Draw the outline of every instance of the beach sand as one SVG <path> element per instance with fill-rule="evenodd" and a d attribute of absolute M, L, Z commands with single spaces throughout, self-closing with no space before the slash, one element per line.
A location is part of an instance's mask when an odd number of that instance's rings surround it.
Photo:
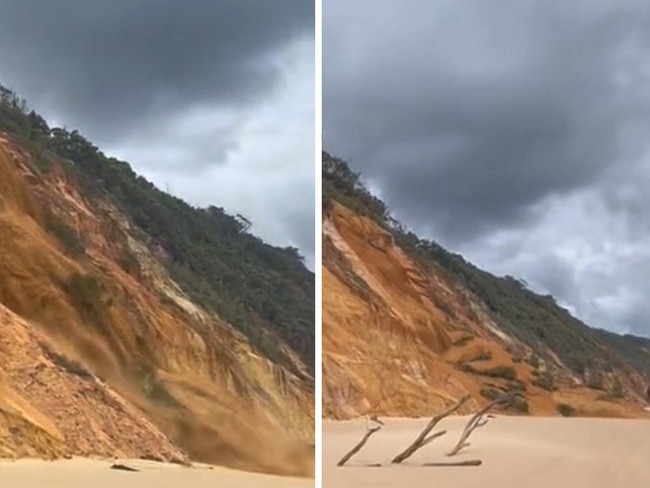
<path fill-rule="evenodd" d="M 550 488 L 609 488 L 620 487 L 633 488 L 650 487 L 650 420 L 631 420 L 580 418 L 497 417 L 486 425 L 474 431 L 469 440 L 471 445 L 452 458 L 444 456 L 456 443 L 465 424 L 469 417 L 450 417 L 440 422 L 433 432 L 446 429 L 448 433 L 419 451 L 401 465 L 390 465 L 390 460 L 410 443 L 427 423 L 429 419 L 382 419 L 387 424 L 383 429 L 372 436 L 364 448 L 351 459 L 345 467 L 336 467 L 337 460 L 362 438 L 366 428 L 366 420 L 339 422 L 325 421 L 323 427 L 323 488 L 403 487 L 486 488 Z M 477 467 L 425 467 L 422 463 L 458 461 L 480 458 L 482 465 Z M 378 463 L 383 467 L 365 467 L 361 465 Z"/>
<path fill-rule="evenodd" d="M 203 488 L 310 488 L 315 486 L 313 479 L 289 478 L 236 471 L 218 467 L 198 466 L 190 468 L 139 460 L 121 460 L 115 462 L 138 469 L 138 472 L 133 472 L 109 469 L 115 461 L 107 461 L 76 458 L 71 460 L 50 461 L 34 460 L 0 461 L 0 487 L 5 488 L 86 488 L 91 486 L 98 488 L 128 487 L 139 488 L 176 488 L 180 487 Z"/>

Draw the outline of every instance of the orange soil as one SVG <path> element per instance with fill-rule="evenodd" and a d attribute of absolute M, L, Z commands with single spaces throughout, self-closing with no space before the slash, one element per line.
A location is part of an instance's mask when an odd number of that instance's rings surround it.
<path fill-rule="evenodd" d="M 226 323 L 193 303 L 169 276 L 161 263 L 162 255 L 130 228 L 127 219 L 115 208 L 99 200 L 91 205 L 59 168 L 43 175 L 34 170 L 26 153 L 0 133 L 0 299 L 3 331 L 0 346 L 0 389 L 8 394 L 0 395 L 0 453 L 7 455 L 101 455 L 117 452 L 124 456 L 153 455 L 167 459 L 180 456 L 178 445 L 193 459 L 238 468 L 284 474 L 311 475 L 313 467 L 313 384 L 258 355 L 245 338 Z M 65 282 L 75 273 L 97 276 L 104 289 L 102 316 L 85 316 L 66 292 Z M 76 260 L 68 257 L 57 240 L 46 231 L 48 211 L 77 231 L 85 241 L 86 256 Z M 83 379 L 47 359 L 44 347 L 86 367 L 102 380 Z M 127 251 L 137 258 L 140 272 L 131 275 L 118 264 Z M 101 405 L 107 394 L 121 406 Z"/>
<path fill-rule="evenodd" d="M 387 416 L 425 416 L 469 392 L 474 399 L 465 406 L 467 412 L 488 401 L 479 394 L 482 388 L 506 385 L 506 380 L 460 370 L 458 363 L 466 363 L 479 372 L 497 366 L 510 366 L 516 371 L 517 379 L 525 386 L 530 415 L 557 415 L 557 403 L 567 403 L 576 408 L 578 414 L 625 417 L 648 416 L 638 399 L 626 399 L 614 402 L 598 399 L 599 394 L 587 388 L 572 386 L 570 374 L 557 379 L 560 389 L 552 393 L 533 385 L 532 367 L 520 358 L 527 349 L 503 333 L 487 314 L 483 306 L 466 291 L 446 282 L 442 276 L 424 271 L 395 244 L 390 234 L 369 219 L 359 216 L 336 202 L 323 218 L 323 408 L 325 417 L 340 419 L 356 417 L 372 412 Z"/>

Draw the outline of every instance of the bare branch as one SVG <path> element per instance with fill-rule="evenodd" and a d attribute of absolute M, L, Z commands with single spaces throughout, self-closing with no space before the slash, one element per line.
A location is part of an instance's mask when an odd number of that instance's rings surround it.
<path fill-rule="evenodd" d="M 457 444 L 446 456 L 454 456 L 464 448 L 470 445 L 466 442 L 474 429 L 484 426 L 488 421 L 488 419 L 482 420 L 482 416 L 494 407 L 504 405 L 508 403 L 508 399 L 497 399 L 481 409 L 475 414 L 471 418 L 464 429 Z"/>
<path fill-rule="evenodd" d="M 445 430 L 432 434 L 423 441 L 423 446 L 428 444 L 437 438 L 442 436 L 446 434 L 447 432 L 448 431 Z"/>
<path fill-rule="evenodd" d="M 381 429 L 384 424 L 376 418 L 371 417 L 370 421 L 371 420 L 379 424 L 374 427 L 368 429 L 365 434 L 359 442 L 347 453 L 341 458 L 337 464 L 337 466 L 342 466 L 348 461 L 357 453 L 358 453 L 367 442 L 372 435 Z"/>
<path fill-rule="evenodd" d="M 395 464 L 399 464 L 414 454 L 418 450 L 426 445 L 439 436 L 445 434 L 442 433 L 428 437 L 429 434 L 433 429 L 441 420 L 457 411 L 459 409 L 471 398 L 468 394 L 454 405 L 442 413 L 431 418 L 430 422 L 428 424 L 419 435 L 412 444 L 411 444 L 401 453 L 396 456 L 391 462 Z"/>
<path fill-rule="evenodd" d="M 370 420 L 374 422 L 383 426 L 385 425 L 383 421 L 380 420 L 377 416 L 378 415 L 373 415 L 369 417 Z"/>

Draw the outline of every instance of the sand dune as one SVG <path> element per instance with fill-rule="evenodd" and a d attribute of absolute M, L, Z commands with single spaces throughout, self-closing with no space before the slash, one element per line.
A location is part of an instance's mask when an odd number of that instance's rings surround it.
<path fill-rule="evenodd" d="M 444 454 L 455 444 L 468 417 L 456 417 L 443 420 L 435 430 L 448 429 L 448 434 L 419 451 L 402 466 L 389 466 L 391 458 L 405 447 L 419 432 L 428 420 L 386 419 L 386 427 L 372 437 L 366 446 L 349 462 L 349 466 L 339 468 L 335 466 L 339 458 L 360 439 L 366 428 L 366 421 L 324 422 L 324 431 L 323 488 L 405 487 L 413 488 L 443 486 L 447 488 L 460 487 L 464 488 L 517 487 L 535 488 L 562 487 L 581 488 L 650 487 L 650 420 L 619 420 L 584 418 L 570 418 L 497 417 L 471 435 L 471 445 L 452 459 Z M 479 467 L 425 467 L 424 463 L 480 459 L 484 462 Z M 385 467 L 363 467 L 375 463 L 389 464 Z"/>
<path fill-rule="evenodd" d="M 206 487 L 235 488 L 307 488 L 315 486 L 313 479 L 306 479 L 271 476 L 237 471 L 217 467 L 201 466 L 186 468 L 177 465 L 163 464 L 138 460 L 119 462 L 125 465 L 138 469 L 138 473 L 110 469 L 113 461 L 106 461 L 76 458 L 76 459 L 49 462 L 37 460 L 0 461 L 0 486 L 10 488 L 86 488 L 90 486 L 101 488 L 123 487 L 127 486 L 137 488 L 174 488 L 185 486 L 196 488 Z"/>

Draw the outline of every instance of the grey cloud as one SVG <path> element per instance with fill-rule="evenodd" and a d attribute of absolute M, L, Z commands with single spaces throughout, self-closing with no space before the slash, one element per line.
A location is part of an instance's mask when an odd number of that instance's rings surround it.
<path fill-rule="evenodd" d="M 280 246 L 297 245 L 313 264 L 314 244 L 313 202 L 314 186 L 314 2 L 301 0 L 61 0 L 46 2 L 34 0 L 0 0 L 0 81 L 28 99 L 28 104 L 47 118 L 50 123 L 78 130 L 110 155 L 129 161 L 136 171 L 150 178 L 154 183 L 196 205 L 217 205 L 232 213 L 241 212 L 255 223 L 253 231 L 269 242 Z"/>
<path fill-rule="evenodd" d="M 328 51 L 329 41 L 340 33 L 336 25 L 325 28 L 325 131 L 327 148 L 359 162 L 359 169 L 377 182 L 397 211 L 417 221 L 435 221 L 443 233 L 462 241 L 498 225 L 514 224 L 530 217 L 528 207 L 548 196 L 592 184 L 612 162 L 622 162 L 618 140 L 621 123 L 648 116 L 648 100 L 616 88 L 615 73 L 635 75 L 634 66 L 623 63 L 625 49 L 634 54 L 632 41 L 649 48 L 645 32 L 650 30 L 649 20 L 630 7 L 587 22 L 584 15 L 593 4 L 548 2 L 498 2 L 491 4 L 464 1 L 445 8 L 445 2 L 406 2 L 403 8 L 412 15 L 405 19 L 417 27 L 393 25 L 394 30 L 357 29 L 345 37 L 345 50 Z M 356 46 L 368 46 L 362 70 L 348 69 L 346 52 L 354 53 L 349 62 L 360 57 Z M 437 30 L 436 17 L 457 21 Z M 330 9 L 345 8 L 341 2 L 329 2 Z M 367 38 L 377 39 L 378 46 L 371 50 Z M 417 21 L 417 16 L 432 20 L 429 24 Z M 369 10 L 362 14 L 372 17 L 376 12 Z"/>
<path fill-rule="evenodd" d="M 398 218 L 426 236 L 434 238 L 497 273 L 518 275 L 550 292 L 595 325 L 650 334 L 650 327 L 641 319 L 647 308 L 636 296 L 650 289 L 640 270 L 650 263 L 642 250 L 650 244 L 647 189 L 650 182 L 650 18 L 650 4 L 641 0 L 614 2 L 595 0 L 505 0 L 486 2 L 479 0 L 381 2 L 332 0 L 324 3 L 324 148 L 350 161 L 380 192 Z"/>
<path fill-rule="evenodd" d="M 84 127 L 93 135 L 100 133 L 106 140 L 110 135 L 119 136 L 126 128 L 132 128 L 144 118 L 152 118 L 179 107 L 203 103 L 207 100 L 232 105 L 250 102 L 271 90 L 278 79 L 280 70 L 270 55 L 287 43 L 304 35 L 313 35 L 314 3 L 300 0 L 273 1 L 255 0 L 194 0 L 181 2 L 174 0 L 117 0 L 108 2 L 91 2 L 79 0 L 61 0 L 54 2 L 1 0 L 0 5 L 0 43 L 11 48 L 0 49 L 0 66 L 19 91 L 24 90 L 31 94 L 32 103 L 74 116 L 74 123 Z"/>

